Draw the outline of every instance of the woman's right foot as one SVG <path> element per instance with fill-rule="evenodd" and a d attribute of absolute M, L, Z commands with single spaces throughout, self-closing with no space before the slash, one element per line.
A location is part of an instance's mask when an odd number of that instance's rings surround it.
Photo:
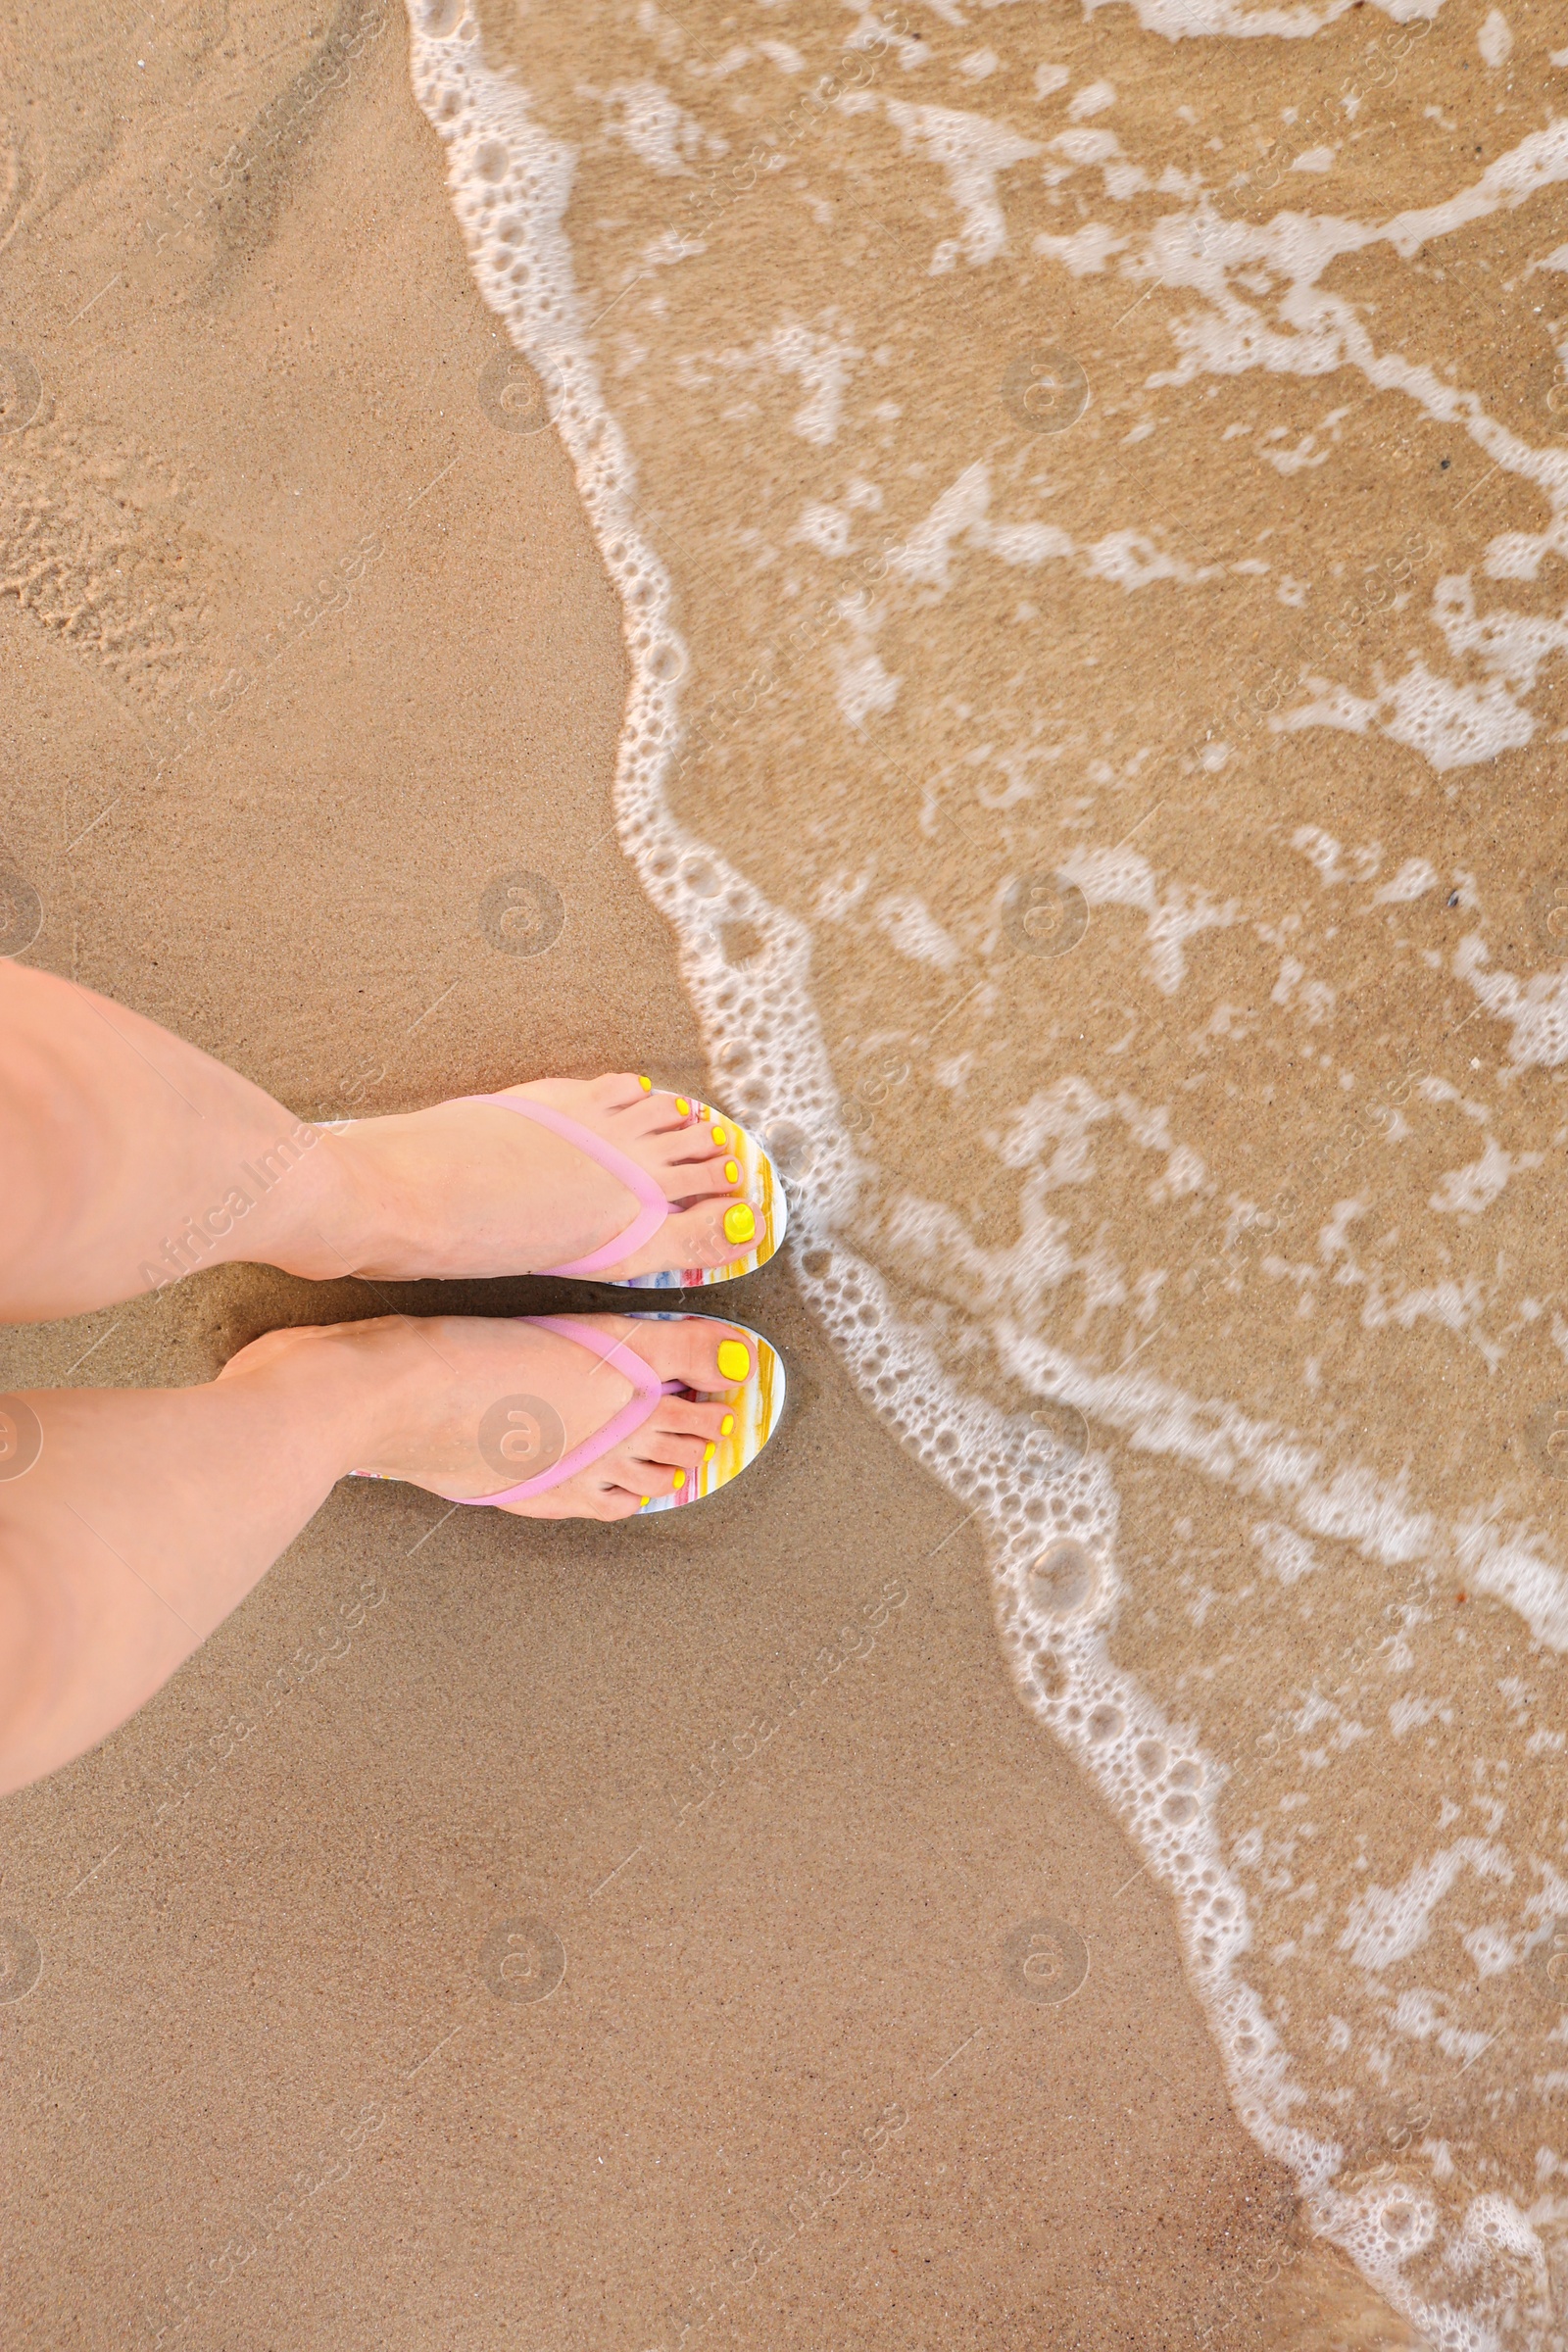
<path fill-rule="evenodd" d="M 373 1279 L 477 1278 L 530 1272 L 578 1261 L 629 1229 L 641 1205 L 625 1184 L 567 1139 L 482 1098 L 452 1101 L 418 1112 L 358 1121 L 331 1135 L 334 1207 L 320 1222 L 325 1254 L 298 1253 L 289 1270 L 318 1276 L 350 1272 Z M 735 1125 L 632 1074 L 616 1074 L 592 1081 L 543 1080 L 506 1090 L 508 1096 L 561 1112 L 638 1164 L 672 1206 L 663 1223 L 641 1248 L 602 1268 L 606 1281 L 681 1269 L 712 1270 L 740 1263 L 757 1249 L 763 1220 L 742 1196 L 743 1166 Z"/>
<path fill-rule="evenodd" d="M 219 1379 L 285 1376 L 292 1364 L 308 1364 L 318 1377 L 326 1350 L 336 1359 L 331 1388 L 358 1407 L 350 1416 L 358 1456 L 344 1468 L 413 1483 L 450 1500 L 472 1501 L 505 1492 L 595 1437 L 637 1393 L 631 1378 L 571 1341 L 525 1321 L 447 1316 L 423 1319 L 395 1316 L 348 1324 L 273 1331 L 237 1352 Z M 624 1345 L 662 1380 L 720 1396 L 703 1404 L 674 1396 L 662 1397 L 642 1425 L 587 1468 L 539 1495 L 500 1507 L 525 1517 L 616 1520 L 636 1514 L 648 1500 L 677 1493 L 730 1431 L 758 1366 L 748 1335 L 713 1318 L 648 1319 L 600 1315 L 570 1319 Z M 542 1430 L 551 1459 L 532 1458 Z"/>

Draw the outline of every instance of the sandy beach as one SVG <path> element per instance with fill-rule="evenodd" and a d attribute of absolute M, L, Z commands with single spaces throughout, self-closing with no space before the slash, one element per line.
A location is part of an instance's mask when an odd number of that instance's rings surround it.
<path fill-rule="evenodd" d="M 788 1426 L 743 1488 L 695 1512 L 618 1529 L 454 1512 L 412 1487 L 345 1485 L 251 1597 L 142 1713 L 80 1763 L 0 1805 L 4 2301 L 28 2345 L 692 2352 L 706 2344 L 1391 2352 L 1422 2341 L 1313 2226 L 1291 2169 L 1243 2124 L 1172 1879 L 1041 1708 L 1068 1685 L 1015 1635 L 983 1513 L 900 1443 L 835 1320 L 804 1150 L 801 1239 L 733 1299 L 787 1354 Z M 481 292 L 395 11 L 192 3 L 149 19 L 73 4 L 66 24 L 4 34 L 0 715 L 12 753 L 0 825 L 21 955 L 160 1020 L 317 1120 L 404 1109 L 542 1074 L 636 1068 L 726 1106 L 756 1062 L 711 1054 L 689 938 L 652 903 L 617 826 L 614 779 L 636 651 L 541 369 L 524 370 Z M 1249 1744 L 1203 1785 L 1276 1802 L 1275 1655 L 1356 1640 L 1371 1571 L 1331 1592 L 1274 1536 L 1271 1610 L 1244 1617 L 1260 1548 L 1240 1495 L 1118 1375 L 1155 1332 L 1154 1288 L 1111 1343 L 1083 1307 L 1083 1389 L 1032 1369 L 1024 1306 L 993 1362 L 962 1331 L 995 1309 L 1016 1212 L 974 1139 L 1094 1033 L 1108 1100 L 1128 1003 L 1156 1023 L 1122 1069 L 1146 1104 L 1185 1052 L 1171 997 L 1151 998 L 1135 891 L 1081 875 L 1104 961 L 1027 959 L 994 1054 L 987 998 L 947 1032 L 950 1073 L 899 1093 L 957 981 L 909 909 L 955 911 L 977 862 L 905 789 L 922 756 L 952 776 L 966 759 L 952 698 L 906 690 L 879 752 L 862 730 L 919 657 L 852 612 L 843 652 L 866 697 L 846 754 L 830 701 L 781 695 L 747 729 L 710 728 L 671 794 L 684 822 L 818 932 L 817 1000 L 847 1101 L 857 1071 L 882 1157 L 859 1232 L 901 1313 L 999 1415 L 1067 1413 L 1121 1480 L 1118 1663 L 1213 1755 L 1230 1716 Z M 766 630 L 774 574 L 743 549 L 816 498 L 818 439 L 716 445 L 660 324 L 627 301 L 624 412 L 705 694 L 732 692 Z M 572 1283 L 318 1285 L 230 1266 L 78 1321 L 3 1334 L 4 1386 L 185 1385 L 274 1325 L 405 1311 L 563 1312 L 614 1298 Z M 1163 860 L 1203 875 L 1209 904 L 1278 888 L 1292 824 L 1389 841 L 1367 880 L 1420 858 L 1489 886 L 1516 855 L 1494 807 L 1486 840 L 1440 786 L 1417 845 L 1413 753 L 1363 725 L 1353 808 L 1291 736 L 1271 818 L 1194 748 Z M 616 177 L 636 142 L 585 132 L 632 17 L 552 27 L 538 1 L 474 30 L 587 154 L 573 197 L 585 300 L 608 304 L 646 241 Z M 1216 1231 L 1180 1242 L 1184 1309 L 1141 1372 L 1284 1426 L 1296 1302 L 1258 1307 L 1215 1207 Z M 1445 1428 L 1409 1427 L 1442 1383 L 1466 1426 L 1482 1414 L 1437 1325 L 1393 1313 L 1357 1368 L 1357 1462 L 1459 1521 L 1473 1498 Z M 1152 1264 L 1183 1188 L 1170 1134 L 1123 1097 L 1123 1150 L 1085 1213 Z M 679 330 L 740 396 L 759 347 L 768 227 L 738 226 Z M 1054 14 L 1063 88 L 1103 69 L 1162 124 L 1179 49 L 1120 21 Z M 1080 579 L 1055 616 L 1057 666 L 1118 666 L 1135 734 L 1163 700 L 1130 599 L 1108 625 Z M 1063 827 L 1131 824 L 1154 789 L 1118 798 L 1092 781 L 1025 808 L 996 875 L 1066 870 Z M 1240 1054 L 1272 979 L 1216 921 L 1163 924 L 1233 1007 L 1213 1052 Z M 893 307 L 972 299 L 960 267 L 923 277 L 942 207 L 913 177 L 882 291 Z M 1367 2180 L 1428 2127 L 1399 2075 L 1340 2103 L 1336 2128 Z M 1005 699 L 1014 609 L 1041 581 L 1014 569 L 956 617 L 991 716 Z M 1203 1150 L 1268 1156 L 1258 1050 L 1215 1083 Z M 1333 1216 L 1348 1147 L 1305 1174 L 1281 1160 L 1251 1191 L 1305 1226 Z M 1539 2065 L 1528 2103 L 1473 2114 L 1479 2189 L 1543 2131 Z M 1516 1482 L 1549 1320 L 1531 1319 L 1494 1423 Z M 1473 1577 L 1476 1609 L 1549 1695 L 1556 1642 Z M 1003 531 L 973 488 L 905 567 L 935 603 L 949 544 Z M 882 914 L 820 914 L 877 836 Z M 854 341 L 808 263 L 789 282 L 811 334 Z M 1496 1658 L 1478 1628 L 1475 1717 L 1529 1775 L 1491 1690 Z M 1286 1933 L 1272 1914 L 1256 1968 L 1286 2032 Z M 1524 1183 L 1502 1207 L 1515 1263 L 1544 1254 Z M 1164 641 L 1164 678 L 1217 659 L 1206 622 Z M 943 489 L 948 408 L 913 466 L 923 511 Z M 1516 746 L 1487 769 L 1516 809 L 1540 756 Z M 992 460 L 1010 496 L 1066 435 Z M 1386 1787 L 1369 1769 L 1343 1815 L 1369 1832 Z M 727 954 L 742 990 L 758 950 L 737 917 Z M 820 514 L 801 543 L 832 564 L 838 524 Z M 1525 528 L 1532 502 L 1511 492 L 1485 528 Z M 1376 1006 L 1396 1026 L 1418 1001 L 1403 979 Z M 680 28 L 645 10 L 673 78 Z M 1219 536 L 1252 545 L 1240 488 Z M 1071 276 L 1086 306 L 1137 293 Z M 1092 339 L 1058 304 L 1051 343 Z M 701 142 L 674 131 L 672 184 Z"/>
<path fill-rule="evenodd" d="M 6 2024 L 8 2305 L 28 2342 L 233 2344 L 651 2344 L 670 2308 L 729 2294 L 732 2341 L 1021 2341 L 1045 2325 L 1083 2344 L 1250 2340 L 1295 2200 L 1235 2124 L 1163 1911 L 1113 1826 L 1017 1709 L 996 1649 L 983 1569 L 953 1509 L 849 1396 L 786 1278 L 745 1302 L 789 1348 L 795 1402 L 789 1448 L 699 1522 L 620 1532 L 484 1521 L 409 1491 L 343 1490 L 260 1591 L 155 1703 L 97 1754 L 5 1806 L 5 1908 L 37 1936 L 43 1975 Z M 192 293 L 135 253 L 134 199 L 168 160 L 161 118 L 139 151 L 95 157 L 35 255 L 15 251 L 8 337 L 37 351 L 55 406 L 43 493 L 85 567 L 121 532 L 133 564 L 179 568 L 193 700 L 368 532 L 385 553 L 159 778 L 134 699 L 98 654 L 3 602 L 7 736 L 34 748 L 6 804 L 6 850 L 48 908 L 31 959 L 149 1012 L 318 1117 L 412 1106 L 539 1070 L 637 1066 L 692 1086 L 706 1075 L 666 938 L 615 852 L 609 793 L 624 680 L 618 621 L 555 438 L 495 430 L 473 393 L 496 335 L 475 298 L 392 23 L 301 152 L 269 222 Z M 385 1310 L 374 1293 L 223 1268 L 129 1309 L 6 1337 L 7 1385 L 201 1379 L 265 1327 Z M 1006 1935 L 1029 1915 L 1063 1916 L 1093 1942 L 1090 1983 L 1062 2009 L 1009 1997 Z M 546 956 L 497 953 L 478 928 L 485 890 L 514 867 L 555 880 L 567 921 Z M 566 1957 L 562 1984 L 539 2005 L 498 1998 L 483 1980 L 487 1937 L 517 1917 L 549 1920 Z M 417 1295 L 418 1311 L 564 1311 L 580 1290 L 520 1283 Z M 790 1678 L 880 1598 L 887 1621 L 788 1717 Z M 709 1748 L 771 1716 L 777 1740 L 717 1788 Z M 798 2234 L 742 2293 L 743 2255 L 803 2189 Z M 147 291 L 63 326 L 131 250 Z M 105 470 L 158 485 L 147 507 L 98 522 Z M 888 2137 L 829 2198 L 839 2149 L 886 2116 Z M 274 37 L 304 55 L 306 21 L 278 13 Z"/>

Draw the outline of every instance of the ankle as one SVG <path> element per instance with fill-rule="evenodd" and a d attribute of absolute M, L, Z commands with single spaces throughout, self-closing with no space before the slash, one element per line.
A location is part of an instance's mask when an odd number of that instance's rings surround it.
<path fill-rule="evenodd" d="M 354 1126 L 339 1131 L 317 1129 L 318 1140 L 286 1204 L 287 1219 L 265 1261 L 307 1279 L 329 1280 L 353 1275 L 377 1261 L 388 1220 L 384 1184 Z"/>
<path fill-rule="evenodd" d="M 299 1327 L 269 1332 L 239 1351 L 218 1376 L 219 1382 L 244 1381 L 254 1398 L 270 1400 L 291 1423 L 306 1418 L 314 1442 L 323 1447 L 335 1476 L 342 1477 L 374 1457 L 400 1416 L 406 1349 L 400 1348 L 401 1318 L 375 1318 L 361 1324 Z"/>

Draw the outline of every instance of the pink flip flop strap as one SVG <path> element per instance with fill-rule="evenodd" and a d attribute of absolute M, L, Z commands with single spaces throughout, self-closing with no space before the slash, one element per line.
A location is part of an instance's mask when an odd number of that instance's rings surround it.
<path fill-rule="evenodd" d="M 566 1114 L 547 1105 L 510 1096 L 490 1094 L 460 1099 L 493 1103 L 538 1123 L 575 1147 L 627 1187 L 642 1204 L 631 1224 L 612 1240 L 577 1260 L 535 1270 L 544 1275 L 574 1277 L 590 1276 L 630 1256 L 657 1233 L 669 1214 L 669 1203 L 654 1179 L 626 1154 Z"/>
<path fill-rule="evenodd" d="M 556 1465 L 531 1479 L 491 1495 L 459 1499 L 475 1507 L 503 1505 L 534 1497 L 558 1486 L 593 1464 L 646 1422 L 662 1396 L 682 1391 L 684 1383 L 662 1382 L 625 1341 L 613 1340 L 572 1318 L 542 1316 L 515 1318 L 571 1341 L 594 1353 L 633 1382 L 636 1394 L 599 1432 L 564 1456 Z"/>

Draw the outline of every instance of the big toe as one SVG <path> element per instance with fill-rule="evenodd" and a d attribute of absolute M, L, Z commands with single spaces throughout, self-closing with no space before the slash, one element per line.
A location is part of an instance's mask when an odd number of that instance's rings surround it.
<path fill-rule="evenodd" d="M 763 1233 L 762 1219 L 749 1201 L 714 1199 L 671 1215 L 644 1249 L 611 1271 L 609 1279 L 624 1280 L 636 1275 L 669 1270 L 710 1272 L 745 1259 L 758 1249 Z"/>
<path fill-rule="evenodd" d="M 758 1349 L 752 1335 L 740 1327 L 707 1316 L 622 1318 L 628 1341 L 663 1381 L 674 1381 L 701 1394 L 730 1395 L 744 1388 L 757 1372 Z"/>

